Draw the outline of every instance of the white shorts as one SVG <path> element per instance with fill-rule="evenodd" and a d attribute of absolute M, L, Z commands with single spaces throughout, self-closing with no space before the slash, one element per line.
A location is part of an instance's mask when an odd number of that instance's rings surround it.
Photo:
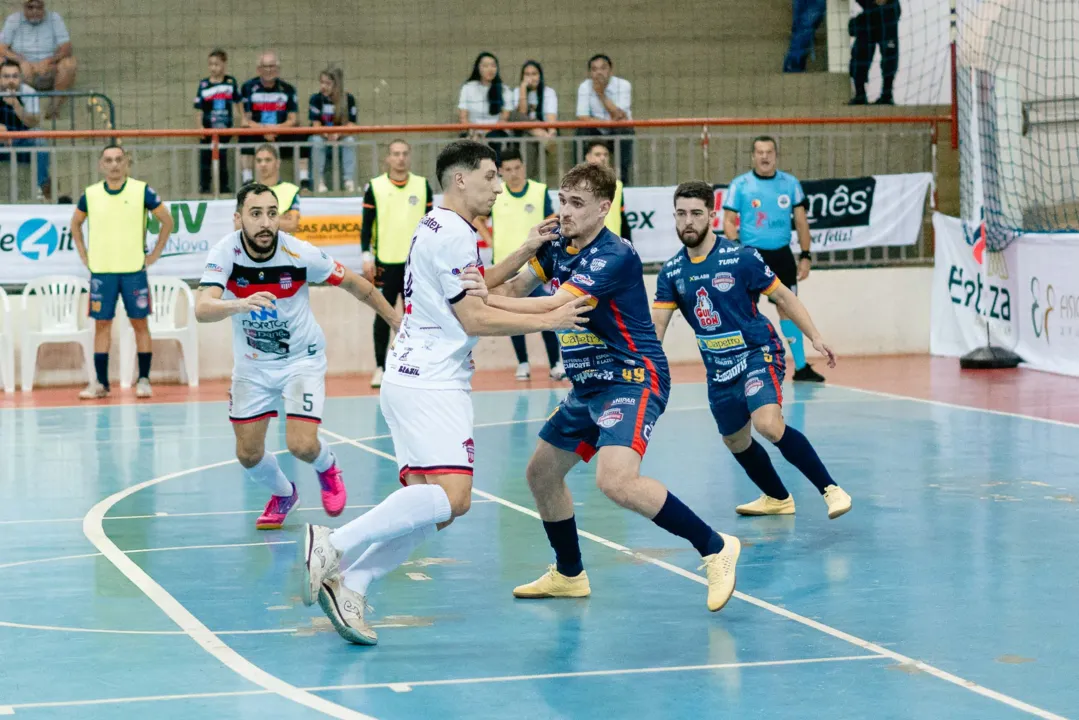
<path fill-rule="evenodd" d="M 278 416 L 277 403 L 283 399 L 286 418 L 315 423 L 321 423 L 324 408 L 326 363 L 325 355 L 263 367 L 244 366 L 239 373 L 234 372 L 230 391 L 229 412 L 230 421 L 238 424 L 254 422 Z"/>
<path fill-rule="evenodd" d="M 390 429 L 402 485 L 408 473 L 431 475 L 446 474 L 459 474 L 472 475 L 474 462 L 473 421 L 473 409 L 470 391 L 461 389 L 439 390 L 403 386 L 383 382 L 380 393 L 380 407 Z"/>

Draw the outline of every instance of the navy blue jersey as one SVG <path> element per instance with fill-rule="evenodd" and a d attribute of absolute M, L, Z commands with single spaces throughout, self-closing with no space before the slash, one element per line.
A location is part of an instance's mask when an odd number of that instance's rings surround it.
<path fill-rule="evenodd" d="M 769 294 L 781 284 L 756 250 L 740 246 L 720 238 L 708 255 L 694 262 L 684 249 L 665 263 L 658 277 L 654 308 L 679 309 L 696 335 L 697 343 L 708 372 L 709 382 L 727 382 L 737 378 L 751 352 L 761 350 L 768 354 L 783 355 L 782 344 L 769 320 L 756 309 L 759 293 Z"/>
<path fill-rule="evenodd" d="M 550 282 L 554 291 L 561 287 L 578 296 L 590 295 L 597 301 L 584 331 L 559 331 L 565 369 L 577 394 L 584 396 L 610 389 L 613 383 L 649 388 L 665 397 L 669 391 L 670 380 L 668 364 L 651 319 L 640 259 L 630 243 L 604 228 L 602 233 L 582 251 L 577 252 L 565 238 L 546 244 L 530 262 L 531 269 L 542 282 Z"/>

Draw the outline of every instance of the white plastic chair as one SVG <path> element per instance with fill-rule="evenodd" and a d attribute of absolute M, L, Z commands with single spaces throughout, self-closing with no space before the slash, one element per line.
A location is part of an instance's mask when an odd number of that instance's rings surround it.
<path fill-rule="evenodd" d="M 0 286 L 0 312 L 3 318 L 3 326 L 0 330 L 0 378 L 3 382 L 4 392 L 13 393 L 16 389 L 14 355 L 14 337 L 11 316 L 9 299 L 5 291 Z"/>
<path fill-rule="evenodd" d="M 85 317 L 81 309 L 82 294 L 90 292 L 88 280 L 74 276 L 55 275 L 41 277 L 30 282 L 25 286 L 22 297 L 22 309 L 24 320 L 22 340 L 21 386 L 25 393 L 32 389 L 36 366 L 38 349 L 43 345 L 76 342 L 83 347 L 86 368 L 89 378 L 94 378 L 94 327 L 90 323 L 80 328 L 80 318 Z M 30 297 L 37 295 L 38 310 L 35 323 L 30 321 L 29 306 Z"/>
<path fill-rule="evenodd" d="M 149 317 L 149 330 L 153 340 L 174 340 L 180 343 L 183 359 L 180 368 L 180 378 L 193 388 L 199 385 L 198 340 L 198 328 L 194 312 L 194 296 L 187 284 L 179 278 L 160 276 L 148 276 L 152 311 Z M 121 336 L 120 376 L 121 388 L 130 388 L 137 369 L 136 364 L 137 351 L 134 332 L 131 326 L 127 324 Z M 187 306 L 187 324 L 178 328 L 176 314 L 180 302 L 185 302 Z"/>

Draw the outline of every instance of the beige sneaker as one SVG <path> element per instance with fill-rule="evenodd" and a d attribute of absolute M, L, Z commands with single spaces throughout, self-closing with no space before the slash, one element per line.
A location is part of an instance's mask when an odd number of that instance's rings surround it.
<path fill-rule="evenodd" d="M 703 562 L 699 569 L 705 569 L 708 580 L 708 587 L 707 606 L 710 611 L 715 612 L 723 608 L 732 596 L 735 589 L 736 579 L 736 566 L 741 550 L 741 542 L 735 537 L 720 533 L 724 541 L 724 547 L 720 552 L 702 558 Z"/>
<path fill-rule="evenodd" d="M 759 498 L 751 502 L 736 507 L 736 513 L 745 516 L 790 515 L 795 514 L 795 504 L 792 496 L 788 494 L 787 499 L 779 500 L 771 497 L 763 493 Z"/>
<path fill-rule="evenodd" d="M 108 388 L 96 382 L 91 382 L 84 390 L 79 393 L 79 400 L 93 400 L 102 399 L 108 397 L 110 392 Z"/>
<path fill-rule="evenodd" d="M 366 645 L 377 645 L 377 633 L 367 623 L 364 617 L 365 610 L 371 610 L 364 597 L 344 586 L 338 577 L 323 582 L 318 597 L 319 604 L 341 637 L 353 644 Z"/>
<path fill-rule="evenodd" d="M 376 368 L 372 376 L 370 384 L 371 388 L 380 388 L 383 380 L 384 372 L 383 368 Z"/>
<path fill-rule="evenodd" d="M 852 502 L 851 498 L 843 489 L 836 485 L 830 485 L 825 488 L 823 497 L 828 507 L 828 515 L 829 519 L 835 519 L 845 514 L 851 510 L 852 506 Z"/>
<path fill-rule="evenodd" d="M 580 575 L 573 577 L 566 576 L 557 571 L 556 565 L 550 565 L 546 574 L 535 581 L 513 588 L 513 595 L 518 598 L 529 599 L 567 597 L 572 598 L 586 597 L 590 595 L 590 585 L 586 572 L 582 571 Z"/>
<path fill-rule="evenodd" d="M 136 386 L 136 398 L 151 398 L 153 394 L 151 385 L 148 378 L 143 377 L 138 379 Z"/>

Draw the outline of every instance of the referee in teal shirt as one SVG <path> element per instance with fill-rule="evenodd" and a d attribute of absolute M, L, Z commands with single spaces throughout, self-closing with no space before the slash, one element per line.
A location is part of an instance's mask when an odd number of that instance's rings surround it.
<path fill-rule="evenodd" d="M 797 294 L 797 283 L 810 275 L 811 239 L 806 209 L 808 202 L 800 182 L 790 174 L 777 170 L 776 140 L 767 136 L 754 138 L 752 146 L 753 170 L 737 177 L 731 182 L 724 196 L 724 233 L 727 238 L 758 250 L 763 259 L 785 286 Z M 780 324 L 793 356 L 795 372 L 792 377 L 795 381 L 823 382 L 824 378 L 806 363 L 803 336 L 795 324 L 780 310 Z M 797 262 L 791 249 L 790 236 L 792 217 L 802 252 Z"/>

